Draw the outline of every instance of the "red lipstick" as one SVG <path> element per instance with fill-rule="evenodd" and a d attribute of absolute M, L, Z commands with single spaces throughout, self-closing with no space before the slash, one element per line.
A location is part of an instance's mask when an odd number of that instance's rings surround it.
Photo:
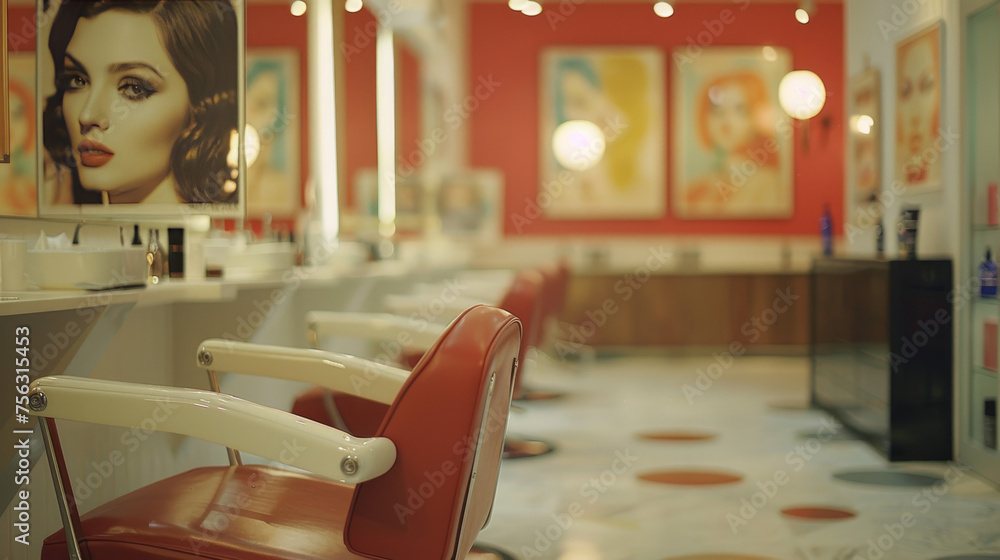
<path fill-rule="evenodd" d="M 99 167 L 109 162 L 114 155 L 114 153 L 111 149 L 99 142 L 90 139 L 81 141 L 77 147 L 80 157 L 82 165 L 86 167 Z"/>

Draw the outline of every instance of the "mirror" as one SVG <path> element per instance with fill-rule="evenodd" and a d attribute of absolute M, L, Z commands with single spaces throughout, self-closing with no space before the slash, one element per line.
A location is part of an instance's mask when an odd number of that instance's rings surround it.
<path fill-rule="evenodd" d="M 342 28 L 334 31 L 341 38 L 336 49 L 343 58 L 343 75 L 342 86 L 338 92 L 338 103 L 343 105 L 344 151 L 345 172 L 341 174 L 345 181 L 341 186 L 343 201 L 341 216 L 342 230 L 346 233 L 373 231 L 377 229 L 377 179 L 375 171 L 377 165 L 376 112 L 376 42 L 379 26 L 376 16 L 366 8 L 355 12 L 345 11 L 342 3 L 337 2 L 339 9 L 344 11 Z"/>
<path fill-rule="evenodd" d="M 403 30 L 394 33 L 395 118 L 395 172 L 396 178 L 395 191 L 396 225 L 397 233 L 422 232 L 429 211 L 428 198 L 430 190 L 427 183 L 426 165 L 435 152 L 434 140 L 425 136 L 423 128 L 423 90 L 421 45 Z"/>

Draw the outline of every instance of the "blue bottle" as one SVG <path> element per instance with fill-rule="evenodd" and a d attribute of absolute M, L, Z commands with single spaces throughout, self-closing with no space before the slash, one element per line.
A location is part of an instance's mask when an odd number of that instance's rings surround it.
<path fill-rule="evenodd" d="M 823 213 L 820 219 L 820 230 L 822 241 L 822 247 L 823 255 L 828 256 L 832 256 L 833 252 L 833 220 L 829 205 L 827 203 L 824 207 Z"/>
<path fill-rule="evenodd" d="M 980 296 L 986 298 L 993 298 L 997 297 L 997 288 L 998 270 L 997 263 L 993 261 L 990 248 L 987 248 L 986 255 L 984 261 L 980 264 L 979 269 Z"/>

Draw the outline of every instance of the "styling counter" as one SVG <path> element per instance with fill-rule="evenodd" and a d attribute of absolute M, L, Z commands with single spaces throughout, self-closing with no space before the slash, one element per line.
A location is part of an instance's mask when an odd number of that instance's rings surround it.
<path fill-rule="evenodd" d="M 741 344 L 748 354 L 806 354 L 809 342 L 809 313 L 810 285 L 808 271 L 777 267 L 712 268 L 690 267 L 636 268 L 617 270 L 596 267 L 574 271 L 566 307 L 562 316 L 573 339 L 598 348 L 635 347 L 680 352 L 702 352 L 728 348 L 735 343 Z"/>

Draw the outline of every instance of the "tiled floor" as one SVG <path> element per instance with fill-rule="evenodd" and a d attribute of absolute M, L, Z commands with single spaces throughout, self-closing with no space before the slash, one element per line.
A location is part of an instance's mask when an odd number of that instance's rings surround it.
<path fill-rule="evenodd" d="M 541 457 L 504 462 L 492 521 L 479 541 L 502 548 L 525 560 L 663 560 L 672 558 L 818 560 L 919 560 L 951 557 L 1000 559 L 1000 492 L 960 466 L 947 464 L 889 464 L 866 444 L 852 439 L 823 413 L 803 408 L 808 390 L 808 361 L 804 358 L 737 358 L 711 386 L 695 385 L 699 372 L 714 362 L 713 358 L 622 357 L 598 360 L 580 373 L 542 359 L 528 375 L 532 385 L 566 390 L 564 399 L 522 404 L 512 414 L 509 437 L 530 436 L 556 443 L 558 451 Z M 870 486 L 834 479 L 836 472 L 890 468 L 942 477 L 938 485 L 919 487 Z M 716 485 L 679 486 L 647 482 L 640 477 L 664 470 L 715 471 L 738 481 Z M 839 520 L 807 521 L 783 515 L 782 510 L 805 506 L 830 507 L 842 512 Z M 717 437 L 693 441 L 654 441 L 638 437 L 640 433 L 667 430 L 697 431 Z"/>

